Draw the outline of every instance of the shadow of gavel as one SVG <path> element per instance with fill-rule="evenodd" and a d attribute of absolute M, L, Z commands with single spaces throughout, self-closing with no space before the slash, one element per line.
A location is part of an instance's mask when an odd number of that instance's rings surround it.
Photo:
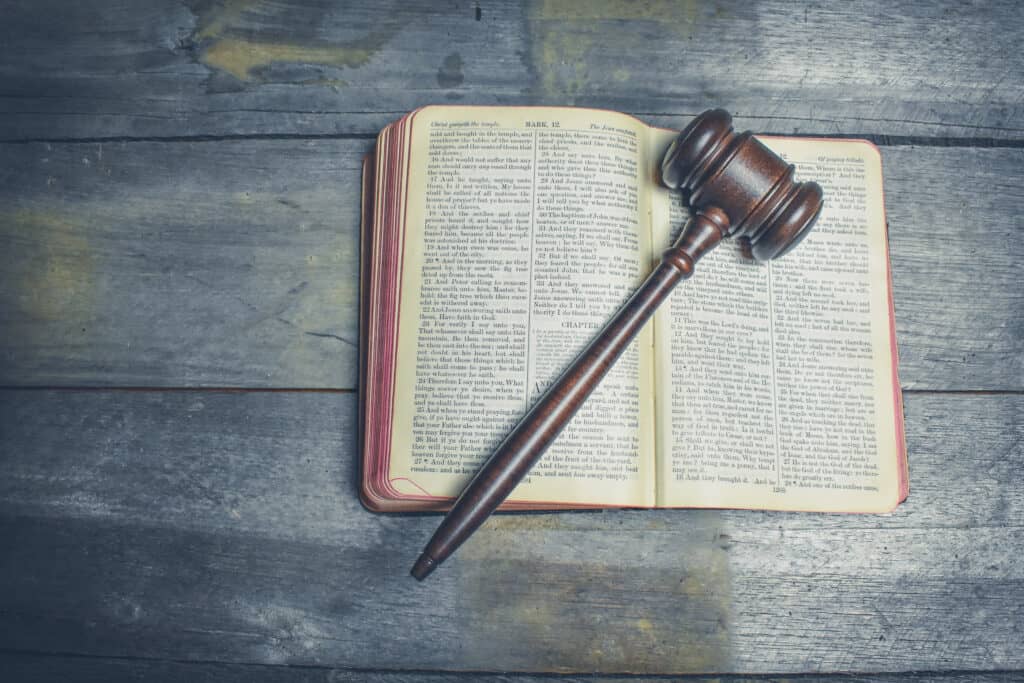
<path fill-rule="evenodd" d="M 747 132 L 736 134 L 729 113 L 718 109 L 703 112 L 686 127 L 667 150 L 661 168 L 662 184 L 688 192 L 690 208 L 696 212 L 646 280 L 557 380 L 553 383 L 488 459 L 456 501 L 412 569 L 412 575 L 420 581 L 453 553 L 503 502 L 560 433 L 677 283 L 692 276 L 696 262 L 727 237 L 748 240 L 753 257 L 762 261 L 780 257 L 798 244 L 811 229 L 822 209 L 822 190 L 816 182 L 794 183 L 794 168 Z"/>

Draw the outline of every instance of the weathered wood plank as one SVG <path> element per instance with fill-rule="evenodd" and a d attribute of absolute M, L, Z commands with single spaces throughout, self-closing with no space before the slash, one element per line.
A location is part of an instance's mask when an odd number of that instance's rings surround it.
<path fill-rule="evenodd" d="M 476 538 L 442 577 L 423 587 L 408 578 L 409 549 L 425 539 L 435 519 L 395 520 L 375 538 L 363 538 L 371 529 L 355 527 L 347 543 L 285 541 L 250 535 L 75 518 L 0 517 L 9 550 L 0 566 L 0 641 L 17 650 L 81 652 L 197 660 L 430 669 L 644 672 L 778 672 L 1020 668 L 1019 632 L 1024 584 L 1016 558 L 1020 529 L 918 530 L 786 531 L 766 538 L 763 531 L 740 533 L 734 525 L 728 543 L 713 545 L 714 514 L 701 514 L 695 526 L 647 533 L 639 544 L 636 530 L 522 530 Z"/>
<path fill-rule="evenodd" d="M 184 662 L 49 655 L 0 653 L 0 671 L 7 680 L 39 683 L 75 681 L 83 683 L 107 683 L 112 680 L 138 680 L 152 683 L 189 681 L 199 683 L 463 683 L 480 681 L 486 683 L 635 683 L 665 681 L 666 677 L 582 675 L 553 675 L 521 673 L 400 672 L 353 670 L 313 666 L 259 665 L 206 662 Z M 946 683 L 1007 683 L 1020 680 L 1021 672 L 980 673 L 930 672 L 926 674 L 910 673 L 874 673 L 869 676 L 842 674 L 800 676 L 801 683 L 917 683 L 935 681 Z M 768 675 L 749 676 L 745 675 L 708 676 L 694 675 L 679 679 L 689 683 L 787 683 L 790 679 Z"/>
<path fill-rule="evenodd" d="M 0 325 L 0 384 L 215 386 L 352 387 L 356 377 L 359 193 L 361 158 L 371 144 L 366 141 L 288 141 L 153 144 L 9 145 L 0 149 Z"/>
<path fill-rule="evenodd" d="M 1023 465 L 1021 396 L 910 395 L 907 401 L 912 497 L 890 516 L 750 513 L 738 511 L 619 511 L 573 514 L 502 515 L 491 520 L 433 580 L 418 585 L 407 576 L 408 566 L 438 520 L 435 516 L 382 516 L 365 512 L 355 499 L 354 395 L 325 393 L 6 391 L 0 394 L 4 478 L 0 478 L 0 534 L 8 550 L 0 558 L 0 643 L 21 651 L 375 669 L 598 672 L 619 673 L 1008 670 L 1024 668 L 1019 632 L 1024 620 L 1024 572 L 1018 560 L 1024 517 L 1024 492 L 1010 484 Z"/>
<path fill-rule="evenodd" d="M 646 115 L 690 116 L 713 104 L 738 112 L 740 125 L 777 133 L 869 133 L 1021 140 L 1024 116 L 1019 84 L 1024 74 L 1024 56 L 1017 50 L 981 49 L 978 36 L 988 45 L 1017 45 L 1022 21 L 1015 2 L 971 4 L 876 0 L 824 5 L 777 1 L 753 4 L 732 0 L 706 5 L 693 2 L 626 3 L 613 0 L 583 5 L 557 2 L 396 2 L 336 3 L 323 0 L 189 0 L 165 3 L 100 0 L 70 5 L 58 0 L 19 0 L 8 4 L 0 34 L 0 131 L 7 140 L 215 135 L 374 133 L 393 116 L 424 104 L 454 101 L 481 104 L 571 104 L 615 108 Z"/>
<path fill-rule="evenodd" d="M 370 141 L 251 140 L 165 143 L 0 144 L 0 326 L 0 385 L 212 386 L 354 388 L 356 379 L 359 163 Z M 910 389 L 1024 390 L 1024 291 L 1020 287 L 1020 263 L 1024 261 L 1024 149 L 888 147 L 883 149 L 903 384 Z"/>

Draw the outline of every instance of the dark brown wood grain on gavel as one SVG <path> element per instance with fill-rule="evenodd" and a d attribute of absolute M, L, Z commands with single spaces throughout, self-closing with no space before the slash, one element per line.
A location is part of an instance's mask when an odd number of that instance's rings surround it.
<path fill-rule="evenodd" d="M 676 284 L 692 275 L 696 262 L 726 237 L 747 239 L 754 257 L 762 261 L 777 258 L 793 248 L 812 227 L 822 207 L 822 189 L 814 182 L 794 183 L 793 168 L 749 133 L 736 134 L 729 114 L 721 109 L 705 111 L 685 128 L 667 151 L 661 167 L 663 184 L 688 191 L 690 208 L 696 212 L 654 271 L 504 440 L 459 497 L 413 567 L 412 575 L 421 581 L 460 546 L 509 495 L 568 422 Z"/>

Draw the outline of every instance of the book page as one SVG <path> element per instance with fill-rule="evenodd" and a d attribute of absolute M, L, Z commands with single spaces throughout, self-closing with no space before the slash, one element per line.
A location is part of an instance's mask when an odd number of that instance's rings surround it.
<path fill-rule="evenodd" d="M 825 207 L 815 228 L 796 250 L 771 263 L 755 263 L 731 240 L 701 261 L 693 278 L 673 293 L 670 307 L 656 318 L 658 376 L 667 380 L 656 390 L 660 505 L 840 511 L 886 511 L 898 504 L 901 448 L 896 412 L 899 408 L 894 390 L 895 347 L 891 328 L 888 265 L 880 160 L 877 148 L 865 142 L 764 138 L 763 142 L 797 166 L 797 177 L 816 179 L 825 191 Z M 660 191 L 655 219 L 669 212 L 674 234 L 688 217 L 678 198 Z M 655 239 L 666 245 L 671 239 L 663 227 Z"/>
<path fill-rule="evenodd" d="M 390 469 L 391 485 L 404 496 L 447 497 L 455 496 L 506 435 L 647 274 L 650 248 L 646 125 L 614 112 L 551 108 L 428 107 L 415 113 L 409 167 L 409 182 Z M 627 351 L 509 500 L 584 505 L 652 505 L 654 497 L 650 331 L 646 331 Z"/>

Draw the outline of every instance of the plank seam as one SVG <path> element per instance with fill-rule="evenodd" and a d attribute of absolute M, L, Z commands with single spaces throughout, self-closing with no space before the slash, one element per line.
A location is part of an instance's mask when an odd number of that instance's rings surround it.
<path fill-rule="evenodd" d="M 197 386 L 193 387 L 183 386 L 74 386 L 52 385 L 0 385 L 0 391 L 48 391 L 87 392 L 154 392 L 182 393 L 186 392 L 227 393 L 314 393 L 337 394 L 354 394 L 358 392 L 358 388 L 290 387 L 247 387 L 225 386 Z"/>
<path fill-rule="evenodd" d="M 76 144 L 141 143 L 190 143 L 244 141 L 267 141 L 282 140 L 305 141 L 328 140 L 372 140 L 377 137 L 377 133 L 253 133 L 247 134 L 162 136 L 120 136 L 0 138 L 0 144 Z M 867 140 L 881 147 L 913 147 L 1007 149 L 1024 149 L 1024 139 L 1004 139 L 989 137 L 959 137 L 896 135 L 857 133 L 833 134 L 825 136 L 829 138 Z M 778 131 L 755 131 L 760 135 L 782 135 L 795 138 L 819 138 L 821 134 L 807 134 Z"/>
<path fill-rule="evenodd" d="M 83 392 L 180 392 L 239 393 L 305 393 L 354 394 L 359 392 L 359 387 L 346 388 L 332 387 L 257 387 L 235 386 L 115 386 L 93 385 L 82 386 L 70 385 L 0 385 L 0 391 L 54 391 Z M 1002 396 L 1011 397 L 1024 395 L 1024 390 L 936 389 L 902 389 L 903 395 L 940 396 L 946 395 L 957 396 L 998 397 Z"/>
<path fill-rule="evenodd" d="M 134 143 L 192 143 L 238 141 L 289 140 L 307 141 L 326 140 L 374 140 L 378 135 L 374 133 L 326 133 L 322 134 L 308 133 L 263 133 L 250 134 L 159 136 L 105 136 L 91 137 L 13 138 L 0 139 L 0 144 L 59 144 Z"/>
<path fill-rule="evenodd" d="M 310 664 L 285 664 L 206 659 L 188 659 L 50 651 L 41 651 L 0 647 L 0 655 L 18 655 L 38 657 L 161 663 L 189 665 L 239 666 L 274 670 L 286 669 L 316 671 L 331 671 L 370 674 L 416 675 L 458 677 L 470 680 L 481 675 L 500 676 L 505 680 L 520 678 L 537 678 L 555 680 L 570 678 L 599 680 L 605 678 L 617 678 L 643 680 L 673 680 L 706 678 L 712 676 L 721 681 L 776 680 L 781 676 L 790 679 L 804 679 L 817 680 L 824 676 L 853 677 L 878 676 L 949 677 L 980 674 L 1013 675 L 1024 672 L 1024 669 L 974 669 L 851 671 L 747 673 L 696 673 L 672 674 L 582 671 L 578 672 L 514 671 L 476 669 L 456 670 L 409 668 L 382 668 L 337 666 Z"/>

